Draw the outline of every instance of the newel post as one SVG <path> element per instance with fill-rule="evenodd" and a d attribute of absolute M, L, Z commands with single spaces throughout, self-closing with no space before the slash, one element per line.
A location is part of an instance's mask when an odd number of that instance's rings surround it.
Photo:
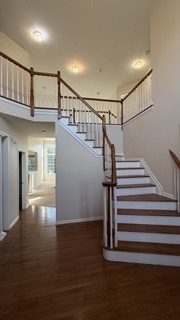
<path fill-rule="evenodd" d="M 61 117 L 61 80 L 60 71 L 58 71 L 57 74 L 57 78 L 58 92 L 58 119 L 62 118 Z"/>
<path fill-rule="evenodd" d="M 105 136 L 106 126 L 106 122 L 105 115 L 101 116 L 103 117 L 102 121 L 102 125 L 103 137 L 103 169 L 105 172 Z"/>
<path fill-rule="evenodd" d="M 34 70 L 32 67 L 30 70 L 30 100 L 31 114 L 32 118 L 34 115 Z"/>
<path fill-rule="evenodd" d="M 120 104 L 121 102 L 121 120 L 122 130 L 123 128 L 124 116 L 123 107 L 124 107 L 123 103 L 123 99 L 122 98 Z"/>

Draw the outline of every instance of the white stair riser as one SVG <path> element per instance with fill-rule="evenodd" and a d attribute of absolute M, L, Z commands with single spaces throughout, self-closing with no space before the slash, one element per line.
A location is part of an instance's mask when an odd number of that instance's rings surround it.
<path fill-rule="evenodd" d="M 118 231 L 117 234 L 117 240 L 122 241 L 139 242 L 148 243 L 152 243 L 171 244 L 180 244 L 180 235 L 178 234 L 168 234 L 154 233 L 138 232 L 134 232 Z"/>
<path fill-rule="evenodd" d="M 118 178 L 117 181 L 118 185 L 122 185 L 137 184 L 141 184 L 150 183 L 151 181 L 149 177 L 142 177 L 144 176 L 137 178 Z M 117 174 L 118 176 L 118 171 Z"/>
<path fill-rule="evenodd" d="M 117 208 L 120 209 L 139 209 L 156 210 L 176 210 L 176 203 L 172 202 L 155 202 L 151 201 L 147 202 L 139 201 L 117 201 Z"/>
<path fill-rule="evenodd" d="M 116 251 L 103 249 L 103 255 L 106 260 L 130 263 L 146 264 L 157 265 L 171 266 L 180 267 L 180 258 L 179 256 L 167 255 L 158 254 L 138 253 L 130 252 Z"/>
<path fill-rule="evenodd" d="M 77 131 L 77 126 L 68 126 L 69 130 L 74 133 L 78 132 Z"/>
<path fill-rule="evenodd" d="M 67 125 L 68 123 L 69 125 L 69 118 L 61 118 L 61 122 L 62 122 Z"/>
<path fill-rule="evenodd" d="M 156 193 L 156 187 L 143 187 L 141 188 L 128 188 L 116 189 L 116 194 L 117 196 L 128 195 L 136 195 L 140 194 L 138 195 L 145 194 L 151 194 Z"/>
<path fill-rule="evenodd" d="M 116 168 L 139 168 L 140 166 L 140 162 L 116 162 Z"/>
<path fill-rule="evenodd" d="M 80 133 L 76 133 L 79 138 L 84 141 L 86 138 L 86 134 Z"/>
<path fill-rule="evenodd" d="M 128 216 L 122 215 L 117 215 L 115 221 L 117 222 L 115 223 L 126 224 L 134 224 L 151 225 L 155 225 L 172 226 L 180 226 L 180 217 L 168 216 L 151 216 L 133 215 L 126 215 Z"/>
<path fill-rule="evenodd" d="M 145 170 L 143 169 L 132 169 L 130 170 L 126 169 L 124 170 L 120 169 L 115 170 L 117 171 L 117 175 L 124 176 L 142 175 L 143 176 L 145 174 Z"/>

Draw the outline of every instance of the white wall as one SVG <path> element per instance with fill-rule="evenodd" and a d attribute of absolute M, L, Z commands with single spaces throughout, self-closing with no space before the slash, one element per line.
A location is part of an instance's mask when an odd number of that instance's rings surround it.
<path fill-rule="evenodd" d="M 29 53 L 16 43 L 9 38 L 4 34 L 0 32 L 0 50 L 4 53 L 20 63 L 28 67 L 32 66 L 31 65 Z"/>
<path fill-rule="evenodd" d="M 102 158 L 95 157 L 67 132 L 57 122 L 56 127 L 56 143 L 57 141 L 56 152 L 57 173 L 56 177 L 57 221 L 92 218 L 102 216 L 103 214 L 102 187 L 103 177 L 103 167 Z"/>
<path fill-rule="evenodd" d="M 151 24 L 151 48 L 153 68 L 154 70 L 152 80 L 152 93 L 154 105 L 154 109 L 148 112 L 144 115 L 124 126 L 124 152 L 127 157 L 143 157 L 154 172 L 164 188 L 165 192 L 173 194 L 173 170 L 172 161 L 169 155 L 169 149 L 173 149 L 180 158 L 180 87 L 179 83 L 180 75 L 180 39 L 179 41 L 180 31 L 179 15 L 180 9 L 180 0 L 175 0 L 171 1 L 167 0 L 159 0 L 153 12 Z"/>
<path fill-rule="evenodd" d="M 28 150 L 32 151 L 37 152 L 38 156 L 38 170 L 32 174 L 32 187 L 33 191 L 35 189 L 42 183 L 43 179 L 43 139 L 41 138 L 29 138 L 28 141 Z"/>
<path fill-rule="evenodd" d="M 113 145 L 114 143 L 115 149 L 116 154 L 123 154 L 123 142 L 122 129 L 121 125 L 108 125 L 106 126 L 107 130 L 107 133 L 110 140 Z"/>
<path fill-rule="evenodd" d="M 6 189 L 6 212 L 5 223 L 6 229 L 9 229 L 13 222 L 18 218 L 19 214 L 19 169 L 18 171 L 19 163 L 19 151 L 26 152 L 26 169 L 27 167 L 27 148 L 28 144 L 27 141 L 27 137 L 21 133 L 19 131 L 11 122 L 1 116 L 0 117 L 0 131 L 4 133 L 8 136 L 7 141 L 7 146 L 6 148 L 8 152 L 9 157 L 8 158 L 8 162 L 6 162 L 4 175 L 7 182 Z M 23 181 L 24 185 L 24 189 L 28 190 L 28 184 L 27 173 Z M 27 207 L 28 204 L 28 192 L 25 201 Z"/>

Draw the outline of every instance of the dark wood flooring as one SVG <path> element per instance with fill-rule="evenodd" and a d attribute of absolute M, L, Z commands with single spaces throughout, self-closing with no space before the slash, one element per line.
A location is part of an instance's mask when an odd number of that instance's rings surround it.
<path fill-rule="evenodd" d="M 102 236 L 102 222 L 93 222 L 67 225 L 55 226 L 55 209 L 32 207 L 21 213 L 21 219 L 0 244 L 0 319 L 13 320 L 35 320 L 39 319 L 48 320 L 155 320 L 180 320 L 180 268 L 125 264 L 108 262 L 103 259 L 101 246 Z"/>

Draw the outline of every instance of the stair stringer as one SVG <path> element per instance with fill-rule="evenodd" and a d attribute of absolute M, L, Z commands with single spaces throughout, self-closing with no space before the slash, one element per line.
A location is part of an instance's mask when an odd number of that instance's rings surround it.
<path fill-rule="evenodd" d="M 68 127 L 69 121 L 65 118 L 61 118 L 59 121 L 60 126 L 67 132 L 77 141 L 86 148 L 89 152 L 95 156 L 95 157 L 100 158 L 103 156 L 101 155 L 100 155 L 90 146 L 89 146 L 88 142 L 87 142 L 83 139 L 80 138 L 78 133 L 77 133 L 70 129 L 69 125 Z"/>

